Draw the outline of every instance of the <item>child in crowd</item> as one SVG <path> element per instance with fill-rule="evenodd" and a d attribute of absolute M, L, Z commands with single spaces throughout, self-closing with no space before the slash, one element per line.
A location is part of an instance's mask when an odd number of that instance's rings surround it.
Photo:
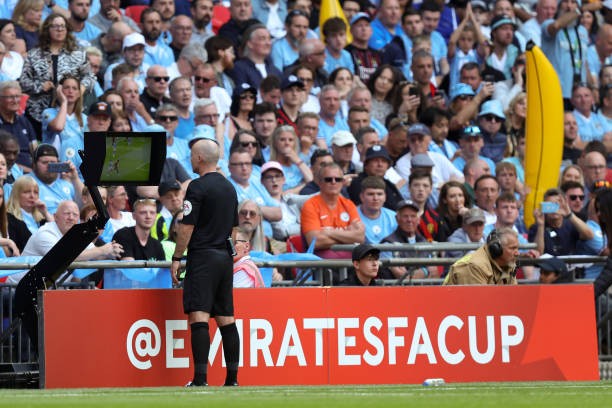
<path fill-rule="evenodd" d="M 347 44 L 347 40 L 346 31 L 347 27 L 345 22 L 340 17 L 334 17 L 327 20 L 324 24 L 322 28 L 324 36 L 324 41 L 326 46 L 325 51 L 325 62 L 323 68 L 329 73 L 340 67 L 344 67 L 349 69 L 351 73 L 355 72 L 354 64 L 350 53 L 344 49 Z"/>

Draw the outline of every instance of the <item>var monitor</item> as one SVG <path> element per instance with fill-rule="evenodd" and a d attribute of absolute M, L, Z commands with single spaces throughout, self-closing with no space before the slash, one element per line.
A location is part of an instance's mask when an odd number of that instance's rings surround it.
<path fill-rule="evenodd" d="M 166 156 L 166 132 L 86 132 L 84 139 L 84 155 L 81 169 L 86 185 L 158 185 Z"/>

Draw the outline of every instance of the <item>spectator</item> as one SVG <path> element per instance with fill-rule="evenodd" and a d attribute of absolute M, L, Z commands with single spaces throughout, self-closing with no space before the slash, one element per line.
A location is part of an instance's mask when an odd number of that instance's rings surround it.
<path fill-rule="evenodd" d="M 320 118 L 318 114 L 311 112 L 304 112 L 299 114 L 297 121 L 297 135 L 298 133 L 300 151 L 299 153 L 302 160 L 309 162 L 314 152 L 318 147 L 316 143 L 319 126 L 319 122 Z"/>
<path fill-rule="evenodd" d="M 178 11 L 175 2 L 177 0 L 151 0 L 150 3 L 151 7 L 159 13 L 162 21 L 161 30 L 164 34 L 167 40 L 167 33 L 170 27 L 171 20 L 173 16 L 178 15 L 183 15 L 187 13 Z M 179 1 L 179 3 L 183 3 Z"/>
<path fill-rule="evenodd" d="M 392 111 L 392 102 L 394 94 L 392 91 L 400 82 L 401 74 L 392 66 L 386 64 L 379 66 L 371 76 L 368 83 L 368 88 L 372 95 L 372 117 L 376 119 L 381 123 L 385 123 L 387 117 Z"/>
<path fill-rule="evenodd" d="M 271 57 L 272 61 L 277 69 L 282 72 L 286 67 L 290 65 L 299 58 L 299 44 L 307 37 L 309 17 L 308 14 L 300 10 L 294 9 L 288 13 L 285 19 L 285 25 L 286 35 L 275 41 L 272 46 Z"/>
<path fill-rule="evenodd" d="M 238 207 L 239 227 L 248 234 L 249 238 L 250 250 L 255 251 L 269 252 L 270 245 L 266 235 L 264 234 L 263 219 L 261 208 L 254 200 L 247 199 L 239 203 Z"/>
<path fill-rule="evenodd" d="M 273 38 L 278 39 L 284 36 L 285 34 L 283 23 L 287 17 L 287 2 L 276 0 L 267 1 L 261 0 L 253 0 L 252 4 L 253 6 L 253 17 L 263 23 L 270 32 Z"/>
<path fill-rule="evenodd" d="M 476 206 L 483 210 L 486 218 L 486 224 L 494 224 L 496 221 L 496 215 L 494 211 L 496 201 L 499 194 L 499 184 L 494 176 L 489 174 L 486 174 L 479 177 L 474 184 L 475 200 Z"/>
<path fill-rule="evenodd" d="M 396 186 L 390 181 L 383 178 L 391 166 L 391 160 L 384 146 L 374 145 L 367 149 L 365 156 L 363 172 L 353 178 L 348 188 L 349 197 L 358 206 L 361 202 L 361 195 L 363 194 L 362 185 L 363 181 L 367 178 L 373 176 L 381 178 L 384 182 L 385 198 L 383 202 L 384 206 L 391 210 L 395 210 L 398 202 L 402 201 L 402 197 Z"/>
<path fill-rule="evenodd" d="M 313 153 L 310 159 L 310 165 L 313 175 L 313 180 L 305 185 L 299 193 L 301 195 L 310 195 L 316 193 L 320 191 L 320 187 L 316 176 L 323 167 L 334 163 L 333 157 L 331 153 L 327 150 L 323 149 L 316 149 Z"/>
<path fill-rule="evenodd" d="M 607 163 L 604 155 L 598 151 L 590 151 L 584 155 L 581 165 L 584 176 L 585 189 L 590 189 L 593 184 L 597 181 L 606 179 L 607 167 Z"/>
<path fill-rule="evenodd" d="M 245 149 L 253 159 L 253 168 L 252 177 L 259 178 L 261 173 L 261 167 L 265 162 L 257 136 L 254 132 L 246 130 L 239 130 L 236 134 L 229 149 L 230 153 L 240 148 Z"/>
<path fill-rule="evenodd" d="M 281 88 L 282 96 L 279 108 L 277 114 L 279 125 L 291 125 L 297 132 L 297 126 L 296 122 L 301 108 L 305 99 L 305 88 L 303 83 L 294 75 L 290 75 L 284 78 L 281 84 Z"/>
<path fill-rule="evenodd" d="M 98 13 L 89 19 L 89 21 L 103 32 L 108 32 L 112 24 L 118 22 L 122 22 L 128 25 L 132 31 L 140 32 L 138 25 L 129 17 L 125 16 L 124 11 L 120 9 L 120 0 L 100 0 L 100 9 Z"/>
<path fill-rule="evenodd" d="M 243 148 L 239 148 L 232 152 L 229 159 L 229 165 L 230 175 L 229 180 L 234 186 L 237 192 L 239 202 L 249 199 L 254 200 L 261 208 L 261 212 L 265 221 L 264 225 L 266 236 L 272 236 L 272 230 L 269 222 L 278 221 L 282 218 L 282 212 L 280 206 L 269 194 L 259 180 L 251 177 L 252 173 L 252 159 L 248 152 Z"/>
<path fill-rule="evenodd" d="M 250 241 L 249 243 L 250 233 L 239 228 L 236 233 L 235 248 L 236 254 L 233 258 L 234 265 L 233 270 L 233 286 L 241 288 L 251 288 L 264 287 L 263 279 L 258 267 L 251 259 L 249 254 L 250 250 Z"/>
<path fill-rule="evenodd" d="M 190 40 L 192 43 L 205 44 L 208 39 L 215 35 L 211 28 L 213 27 L 210 27 L 213 16 L 213 0 L 193 0 L 190 4 L 190 10 L 193 21 L 192 35 Z"/>
<path fill-rule="evenodd" d="M 593 232 L 593 238 L 585 241 L 578 241 L 576 245 L 576 252 L 588 256 L 598 256 L 605 255 L 607 248 L 606 243 L 607 237 L 604 236 L 605 232 L 600 224 L 600 215 L 596 206 L 598 193 L 592 195 L 592 197 L 588 202 L 586 208 L 586 224 Z M 584 273 L 579 276 L 588 279 L 596 279 L 600 274 L 604 267 L 602 264 L 587 264 L 584 269 Z M 604 192 L 607 188 L 603 188 L 599 190 Z M 576 268 L 574 271 L 578 274 L 578 270 Z"/>
<path fill-rule="evenodd" d="M 492 95 L 494 91 L 494 84 L 490 82 L 484 82 L 480 87 L 480 76 L 477 65 L 472 69 L 472 63 L 467 63 L 462 67 L 461 74 L 462 82 L 455 85 L 450 91 L 450 109 L 451 117 L 449 125 L 451 137 L 455 141 L 462 129 L 470 125 L 475 118 L 479 110 L 480 105 Z M 469 79 L 472 83 L 466 88 L 464 81 L 468 81 L 464 78 L 464 74 L 477 78 L 475 82 Z M 476 92 L 474 90 L 474 84 L 478 87 Z"/>
<path fill-rule="evenodd" d="M 539 268 L 539 284 L 549 284 L 570 283 L 574 281 L 573 273 L 569 271 L 564 261 L 554 256 L 550 256 L 545 258 L 543 257 L 539 259 L 535 266 Z"/>
<path fill-rule="evenodd" d="M 20 166 L 15 163 L 15 161 L 19 154 L 19 146 L 17 138 L 12 134 L 4 130 L 0 130 L 0 152 L 4 157 L 6 161 L 7 171 L 6 179 L 4 183 L 6 185 L 5 190 L 5 200 L 11 192 L 9 192 L 6 187 L 13 184 L 16 178 L 24 174 Z"/>
<path fill-rule="evenodd" d="M 293 72 L 304 85 L 306 96 L 306 100 L 300 109 L 304 113 L 313 113 L 318 115 L 320 111 L 320 107 L 319 100 L 315 92 L 319 92 L 321 88 L 315 88 L 314 85 L 315 71 L 308 67 L 303 65 L 298 65 L 293 70 Z"/>
<path fill-rule="evenodd" d="M 352 43 L 345 48 L 350 54 L 355 68 L 355 72 L 363 83 L 368 83 L 370 77 L 373 73 L 382 63 L 382 57 L 380 52 L 369 46 L 369 42 L 372 36 L 373 32 L 371 25 L 371 18 L 367 13 L 359 12 L 349 19 L 350 23 L 350 29 L 353 39 Z"/>
<path fill-rule="evenodd" d="M 15 30 L 17 38 L 25 41 L 27 51 L 31 50 L 38 46 L 39 42 L 39 31 L 41 24 L 41 20 L 44 4 L 44 0 L 18 0 L 12 13 L 12 19 L 15 23 Z"/>
<path fill-rule="evenodd" d="M 369 113 L 364 108 L 358 107 L 353 107 L 350 112 L 348 124 L 351 129 L 351 133 L 355 135 L 356 142 L 356 149 L 353 150 L 353 154 L 352 161 L 357 172 L 362 172 L 367 151 L 371 146 L 380 145 L 380 140 L 377 131 L 368 125 L 363 124 L 368 122 Z"/>
<path fill-rule="evenodd" d="M 207 40 L 205 45 L 208 56 L 208 61 L 212 66 L 215 72 L 217 79 L 217 85 L 225 89 L 228 95 L 232 95 L 234 87 L 234 82 L 228 74 L 228 72 L 233 68 L 236 55 L 231 41 L 226 38 L 219 36 L 215 36 Z"/>
<path fill-rule="evenodd" d="M 28 52 L 20 81 L 23 92 L 29 95 L 27 103 L 26 114 L 32 123 L 37 134 L 41 134 L 42 112 L 51 105 L 56 86 L 63 77 L 70 74 L 79 80 L 80 84 L 86 91 L 93 88 L 94 78 L 89 68 L 88 62 L 84 51 L 78 48 L 70 26 L 64 16 L 57 14 L 52 14 L 44 20 L 40 33 L 40 42 L 39 47 L 33 49 Z M 53 58 L 57 58 L 57 63 L 52 63 Z"/>
<path fill-rule="evenodd" d="M 148 126 L 153 123 L 153 119 L 149 114 L 145 106 L 139 98 L 138 83 L 133 79 L 129 77 L 125 77 L 120 80 L 117 86 L 117 90 L 123 98 L 125 105 L 125 111 L 128 115 L 132 129 L 136 132 L 142 132 Z"/>
<path fill-rule="evenodd" d="M 415 168 L 410 175 L 408 183 L 408 189 L 410 198 L 419 208 L 418 216 L 419 220 L 418 232 L 429 242 L 435 241 L 440 242 L 446 241 L 447 236 L 443 235 L 444 229 L 442 224 L 443 220 L 435 209 L 428 203 L 432 194 L 432 180 L 430 170 L 423 168 Z"/>
<path fill-rule="evenodd" d="M 589 46 L 587 53 L 588 66 L 589 70 L 588 76 L 589 80 L 588 82 L 598 87 L 600 86 L 597 79 L 603 66 L 608 65 L 612 63 L 612 48 L 611 44 L 612 32 L 612 24 L 605 24 L 598 28 L 595 43 Z M 586 17 L 588 13 L 594 13 L 587 9 L 583 14 L 582 17 Z M 597 18 L 594 18 L 595 24 L 597 24 Z"/>
<path fill-rule="evenodd" d="M 392 160 L 392 162 L 399 174 L 399 169 L 397 166 L 399 159 L 406 155 L 409 150 L 408 148 L 407 123 L 397 117 L 389 121 L 388 127 L 389 131 L 385 144 L 384 144 Z M 406 175 L 401 177 L 407 179 Z"/>
<path fill-rule="evenodd" d="M 217 107 L 217 111 L 222 114 L 223 118 L 229 113 L 232 100 L 229 94 L 222 88 L 217 85 L 217 78 L 215 74 L 214 69 L 211 64 L 205 63 L 207 64 L 200 64 L 195 68 L 194 73 L 195 97 L 200 98 L 209 98 L 213 100 Z"/>
<path fill-rule="evenodd" d="M 155 118 L 156 125 L 151 126 L 146 129 L 149 131 L 160 131 L 165 130 L 166 136 L 166 158 L 171 158 L 177 160 L 185 170 L 189 173 L 192 178 L 197 177 L 193 171 L 191 161 L 191 152 L 187 140 L 176 136 L 178 128 L 179 113 L 177 108 L 171 104 L 166 104 L 159 107 L 156 113 Z"/>
<path fill-rule="evenodd" d="M 364 226 L 353 203 L 340 195 L 344 178 L 341 167 L 335 163 L 321 168 L 317 175 L 317 180 L 321 189 L 320 194 L 309 199 L 304 205 L 301 218 L 302 232 L 308 245 L 315 239 L 315 253 L 323 258 L 334 258 L 343 257 L 347 254 L 330 250 L 332 245 L 339 244 L 362 243 L 364 239 Z"/>
<path fill-rule="evenodd" d="M 480 154 L 484 146 L 483 135 L 481 127 L 472 125 L 473 126 L 468 126 L 462 131 L 459 143 L 460 149 L 459 156 L 454 159 L 452 163 L 455 167 L 461 171 L 463 171 L 467 162 L 473 160 L 481 160 L 486 163 L 491 173 L 493 173 L 495 168 L 495 164 L 493 160 Z"/>
<path fill-rule="evenodd" d="M 517 234 L 514 230 L 507 228 L 503 228 L 488 237 L 487 243 L 474 252 L 463 257 L 453 264 L 448 272 L 443 285 L 483 284 L 494 285 L 513 285 L 517 284 L 515 271 L 519 245 L 518 242 Z"/>
<path fill-rule="evenodd" d="M 169 88 L 171 103 L 177 108 L 178 114 L 178 125 L 176 129 L 176 135 L 180 135 L 180 138 L 186 139 L 193 131 L 194 125 L 194 116 L 191 107 L 193 91 L 192 81 L 190 77 L 181 76 L 174 79 L 170 82 Z"/>
<path fill-rule="evenodd" d="M 440 192 L 439 202 L 437 207 L 437 211 L 441 218 L 440 227 L 440 235 L 448 237 L 456 230 L 460 228 L 463 224 L 463 215 L 467 209 L 471 208 L 471 201 L 464 184 L 457 181 L 452 180 L 442 185 Z"/>
<path fill-rule="evenodd" d="M 16 242 L 9 238 L 9 223 L 7 215 L 7 208 L 6 201 L 4 198 L 4 187 L 0 185 L 0 248 L 1 246 L 0 255 L 0 259 L 8 257 L 19 256 L 20 254 L 20 250 L 17 245 Z"/>
<path fill-rule="evenodd" d="M 383 239 L 381 243 L 392 243 L 413 244 L 421 242 L 426 242 L 426 240 L 418 231 L 419 218 L 418 215 L 419 208 L 417 204 L 410 200 L 404 200 L 398 203 L 396 216 L 397 224 L 397 229 L 391 234 Z M 390 266 L 381 271 L 381 276 L 385 279 L 403 279 L 410 276 L 410 279 L 416 278 L 439 277 L 437 267 L 429 267 L 411 268 L 403 266 Z M 394 258 L 405 258 L 424 257 L 423 253 L 411 250 L 400 250 L 402 251 L 383 252 L 381 257 L 385 259 Z"/>
<path fill-rule="evenodd" d="M 103 31 L 98 37 L 90 41 L 91 45 L 101 51 L 102 55 L 102 59 L 99 72 L 103 75 L 109 66 L 120 62 L 122 57 L 122 50 L 123 38 L 132 32 L 132 28 L 122 21 L 118 21 L 113 23 L 107 31 Z"/>
<path fill-rule="evenodd" d="M 230 39 L 233 43 L 235 52 L 240 46 L 244 41 L 245 31 L 253 25 L 262 23 L 260 21 L 253 17 L 253 4 L 248 0 L 231 0 L 229 8 L 230 14 L 230 18 L 228 22 L 222 25 L 217 35 Z"/>
<path fill-rule="evenodd" d="M 511 69 L 514 65 L 516 58 L 520 54 L 520 50 L 513 42 L 516 26 L 511 16 L 502 14 L 494 17 L 491 23 L 491 32 L 492 48 L 490 56 L 487 59 L 487 64 L 497 70 L 504 73 L 506 79 L 512 79 Z"/>
<path fill-rule="evenodd" d="M 347 96 L 349 109 L 358 107 L 364 109 L 369 113 L 369 126 L 373 127 L 377 132 L 381 141 L 386 137 L 388 133 L 387 129 L 384 124 L 371 115 L 372 107 L 372 95 L 369 89 L 363 86 L 357 86 L 351 90 Z"/>
<path fill-rule="evenodd" d="M 463 214 L 463 223 L 462 227 L 454 231 L 448 238 L 448 243 L 477 243 L 481 244 L 485 243 L 485 237 L 484 233 L 485 225 L 485 218 L 484 213 L 478 206 L 470 209 Z M 455 251 L 447 251 L 445 256 L 453 258 L 459 258 L 468 253 L 474 252 L 472 251 L 453 250 Z"/>
<path fill-rule="evenodd" d="M 501 131 L 503 122 L 505 121 L 505 116 L 500 101 L 492 100 L 483 103 L 478 118 L 478 123 L 481 130 L 484 144 L 481 151 L 483 156 L 489 158 L 494 162 L 498 162 L 502 160 L 507 149 L 508 141 L 506 134 Z"/>
<path fill-rule="evenodd" d="M 605 128 L 604 124 L 600 122 L 599 116 L 592 111 L 595 102 L 591 88 L 585 83 L 579 83 L 573 86 L 572 91 L 571 103 L 575 108 L 573 112 L 578 128 L 578 133 L 582 142 L 589 142 L 593 140 L 602 141 Z"/>
<path fill-rule="evenodd" d="M 283 186 L 283 191 L 296 192 L 301 190 L 305 183 L 312 181 L 313 177 L 312 173 L 309 167 L 299 156 L 299 143 L 293 127 L 288 125 L 284 125 L 276 128 L 272 136 L 272 142 L 270 152 L 270 160 L 275 161 L 281 164 L 285 177 L 285 182 Z"/>
<path fill-rule="evenodd" d="M 441 15 L 442 7 L 435 1 L 424 1 L 420 8 L 420 11 L 423 23 L 423 35 L 429 37 L 431 44 L 431 50 L 430 50 L 435 62 L 435 76 L 441 78 L 449 73 L 449 67 L 447 58 L 448 52 L 446 41 L 442 35 L 437 30 Z"/>
<path fill-rule="evenodd" d="M 21 75 L 24 63 L 24 59 L 20 53 L 14 50 L 17 46 L 18 40 L 15 33 L 15 25 L 11 20 L 5 19 L 0 19 L 0 42 L 2 42 L 6 48 L 6 53 L 0 65 L 0 72 L 8 76 L 10 80 L 18 80 Z"/>
<path fill-rule="evenodd" d="M 326 20 L 322 27 L 322 31 L 326 45 L 324 70 L 331 72 L 340 67 L 345 67 L 349 69 L 351 73 L 355 73 L 355 68 L 350 53 L 344 49 L 346 47 L 347 43 L 346 33 L 347 29 L 346 23 L 340 17 L 333 17 Z"/>
<path fill-rule="evenodd" d="M 359 197 L 358 214 L 364 225 L 365 231 L 365 243 L 378 244 L 398 227 L 394 211 L 384 207 L 386 197 L 385 188 L 386 186 L 383 178 L 378 176 L 368 176 L 360 180 L 361 185 Z"/>
<path fill-rule="evenodd" d="M 318 144 L 326 148 L 332 144 L 332 136 L 339 131 L 348 131 L 349 128 L 345 120 L 343 120 L 340 110 L 340 99 L 338 89 L 333 85 L 325 85 L 322 89 L 319 95 L 319 99 L 321 108 L 319 126 L 319 133 L 318 138 L 322 141 Z"/>
<path fill-rule="evenodd" d="M 261 81 L 268 76 L 273 75 L 281 77 L 281 73 L 272 63 L 269 58 L 271 51 L 271 38 L 267 28 L 259 23 L 250 27 L 245 31 L 244 36 L 242 50 L 242 57 L 236 61 L 232 70 L 228 72 L 235 84 L 248 83 L 257 89 L 260 85 Z"/>
<path fill-rule="evenodd" d="M 560 188 L 563 193 L 571 211 L 584 221 L 586 222 L 586 205 L 585 205 L 588 201 L 585 195 L 584 186 L 578 182 L 574 181 L 568 181 L 562 184 Z"/>
<path fill-rule="evenodd" d="M 127 64 L 135 74 L 133 78 L 136 82 L 138 86 L 138 94 L 142 93 L 146 84 L 145 83 L 146 73 L 150 65 L 144 62 L 146 42 L 141 33 L 129 33 L 123 39 L 122 52 L 123 60 L 108 66 L 104 76 L 104 88 L 108 89 L 112 87 L 113 75 L 113 69 L 121 63 Z"/>
<path fill-rule="evenodd" d="M 153 65 L 147 70 L 146 85 L 139 98 L 144 105 L 150 117 L 155 117 L 158 108 L 163 104 L 170 103 L 170 99 L 166 96 L 168 91 L 168 87 L 170 78 L 165 67 L 160 65 Z"/>
<path fill-rule="evenodd" d="M 352 160 L 353 152 L 356 141 L 352 134 L 348 131 L 341 130 L 334 133 L 331 140 L 333 159 L 342 169 L 347 179 L 351 179 L 357 175 L 356 170 Z"/>
<path fill-rule="evenodd" d="M 128 196 L 124 186 L 112 186 L 108 188 L 108 194 L 106 204 L 109 215 L 109 221 L 113 228 L 113 233 L 125 227 L 131 227 L 135 225 L 135 220 L 134 220 L 131 212 L 125 211 L 128 206 Z"/>
<path fill-rule="evenodd" d="M 231 116 L 226 117 L 225 125 L 227 136 L 225 139 L 225 143 L 230 144 L 236 132 L 241 129 L 250 130 L 254 130 L 250 120 L 254 115 L 257 90 L 252 86 L 246 83 L 242 83 L 234 88 L 230 110 Z M 270 137 L 273 130 L 273 127 L 270 131 Z M 274 123 L 276 123 L 276 116 L 274 119 Z"/>
<path fill-rule="evenodd" d="M 170 32 L 172 39 L 169 46 L 173 53 L 174 61 L 178 60 L 182 51 L 187 45 L 191 43 L 191 40 L 193 28 L 193 23 L 190 17 L 185 15 L 177 15 L 170 19 Z M 200 44 L 204 44 L 203 40 Z"/>
<path fill-rule="evenodd" d="M 4 151 L 8 163 L 9 169 L 15 178 L 23 174 L 23 170 L 18 166 L 12 166 L 17 163 L 29 170 L 32 165 L 31 153 L 33 153 L 38 143 L 36 139 L 36 134 L 31 123 L 27 120 L 25 116 L 18 114 L 20 107 L 20 102 L 22 95 L 21 87 L 17 81 L 5 81 L 0 83 L 0 129 L 11 134 L 17 143 L 16 153 L 15 157 L 11 157 Z"/>
<path fill-rule="evenodd" d="M 380 50 L 392 40 L 394 36 L 401 34 L 402 30 L 400 23 L 401 15 L 400 5 L 398 0 L 381 0 L 377 13 L 377 17 L 371 24 L 373 32 L 369 42 L 370 47 L 376 50 Z"/>
<path fill-rule="evenodd" d="M 68 21 L 72 26 L 75 37 L 82 47 L 90 46 L 90 42 L 100 35 L 102 31 L 97 27 L 88 21 L 87 22 L 90 12 L 91 4 L 91 0 L 68 0 L 68 6 L 69 16 Z"/>
<path fill-rule="evenodd" d="M 86 118 L 85 114 L 82 112 L 83 108 L 80 88 L 80 84 L 77 78 L 69 74 L 60 79 L 56 92 L 56 96 L 55 101 L 57 105 L 44 110 L 42 115 L 43 135 L 43 143 L 51 144 L 61 152 L 61 156 L 65 157 L 62 144 L 73 138 L 81 140 L 80 148 L 83 149 L 82 141 Z"/>
<path fill-rule="evenodd" d="M 407 123 L 414 123 L 418 122 L 421 111 L 421 105 L 424 105 L 420 92 L 412 82 L 402 81 L 398 85 L 394 93 L 395 93 L 393 104 L 393 112 L 397 114 L 397 117 Z"/>
<path fill-rule="evenodd" d="M 526 94 L 525 92 L 521 92 L 514 97 L 510 102 L 505 112 L 506 119 L 505 124 L 505 131 L 508 136 L 508 141 L 506 150 L 503 156 L 518 157 L 518 147 L 520 135 L 524 135 L 527 110 Z"/>
<path fill-rule="evenodd" d="M 558 203 L 559 209 L 554 213 L 543 214 L 540 209 L 536 208 L 534 212 L 536 223 L 529 228 L 529 242 L 535 242 L 540 253 L 547 253 L 555 256 L 566 255 L 570 255 L 576 253 L 576 245 L 579 240 L 587 241 L 594 237 L 593 231 L 579 218 L 571 211 L 562 191 L 556 188 L 547 190 L 544 194 L 543 200 L 546 202 Z"/>
<path fill-rule="evenodd" d="M 343 67 L 339 67 L 330 72 L 329 78 L 329 83 L 334 85 L 338 90 L 340 99 L 341 107 L 341 112 L 343 117 L 347 117 L 348 112 L 349 108 L 348 105 L 347 98 L 354 86 L 353 73 L 347 68 Z"/>
<path fill-rule="evenodd" d="M 39 198 L 39 188 L 37 183 L 29 176 L 22 176 L 16 180 L 11 191 L 7 204 L 8 234 L 16 244 L 20 251 L 23 251 L 29 237 L 39 229 L 44 223 L 53 221 L 53 215 L 50 214 L 45 203 Z"/>
<path fill-rule="evenodd" d="M 162 33 L 162 22 L 161 13 L 157 10 L 151 7 L 144 9 L 140 17 L 140 21 L 142 28 L 142 34 L 145 40 L 145 50 L 144 63 L 150 66 L 153 65 L 170 66 L 175 60 L 172 49 L 162 41 L 158 41 Z"/>
<path fill-rule="evenodd" d="M 598 117 L 600 121 L 604 127 L 606 133 L 604 135 L 603 140 L 605 144 L 607 137 L 609 141 L 609 136 L 612 132 L 612 84 L 608 84 L 601 87 L 599 92 L 600 98 L 599 109 L 597 112 Z"/>
<path fill-rule="evenodd" d="M 522 24 L 518 31 L 528 40 L 532 40 L 537 46 L 542 47 L 542 25 L 546 20 L 554 18 L 557 11 L 557 0 L 538 0 L 535 9 L 536 15 Z"/>
<path fill-rule="evenodd" d="M 353 267 L 348 273 L 348 277 L 339 284 L 341 286 L 376 286 L 376 280 L 379 270 L 379 262 L 380 250 L 377 249 L 367 244 L 359 244 L 353 250 L 351 256 Z"/>
<path fill-rule="evenodd" d="M 282 216 L 280 220 L 271 223 L 274 239 L 280 241 L 286 241 L 290 236 L 300 234 L 301 229 L 300 224 L 300 215 L 302 206 L 309 196 L 301 196 L 291 193 L 283 192 L 283 186 L 286 180 L 285 173 L 285 169 L 279 162 L 273 161 L 269 161 L 263 165 L 261 175 L 261 183 L 273 199 L 277 201 L 281 208 Z"/>
<path fill-rule="evenodd" d="M 122 247 L 123 251 L 120 259 L 125 261 L 134 260 L 156 260 L 161 261 L 165 260 L 165 256 L 163 248 L 161 244 L 158 240 L 151 236 L 151 229 L 155 223 L 156 219 L 156 203 L 154 199 L 139 199 L 134 202 L 132 216 L 135 222 L 134 226 L 129 227 L 125 227 L 116 231 L 113 237 L 113 242 L 118 244 Z"/>
<path fill-rule="evenodd" d="M 31 236 L 22 253 L 22 256 L 45 256 L 70 229 L 79 222 L 79 210 L 77 204 L 72 201 L 62 201 L 58 206 L 54 221 L 47 223 L 43 226 Z M 75 260 L 79 261 L 109 259 L 120 259 L 123 249 L 120 244 L 113 242 L 99 247 L 94 246 L 92 242 L 88 246 Z M 10 275 L 6 282 L 12 284 L 17 284 L 27 272 Z"/>

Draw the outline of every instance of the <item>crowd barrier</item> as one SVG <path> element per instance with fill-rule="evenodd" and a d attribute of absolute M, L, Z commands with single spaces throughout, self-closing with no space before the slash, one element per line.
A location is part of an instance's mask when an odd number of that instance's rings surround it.
<path fill-rule="evenodd" d="M 2 320 L 2 335 L 7 338 L 1 343 L 0 364 L 0 375 L 7 370 L 9 365 L 13 371 L 20 365 L 37 362 L 36 345 L 32 344 L 20 327 L 10 327 L 13 321 L 12 300 L 15 288 L 8 285 L 0 285 L 0 316 Z M 351 260 L 322 260 L 320 261 L 266 261 L 258 264 L 263 267 L 310 269 L 315 270 L 314 277 L 304 282 L 289 281 L 275 282 L 272 286 L 283 287 L 296 286 L 300 284 L 304 286 L 321 286 L 323 281 L 322 277 L 325 271 L 338 270 L 345 273 L 351 265 Z M 610 370 L 600 372 L 601 378 L 610 378 L 612 374 L 612 301 L 609 295 L 603 295 L 598 299 L 596 317 L 599 360 L 609 365 Z M 112 261 L 93 261 L 91 262 L 76 262 L 71 265 L 70 269 L 143 268 L 168 268 L 171 263 L 160 261 L 130 261 L 126 262 Z M 382 265 L 450 265 L 455 259 L 437 258 L 399 258 L 381 260 Z M 441 284 L 442 279 L 414 279 L 410 281 L 387 280 L 380 283 L 384 286 L 435 286 Z M 605 257 L 589 257 L 569 256 L 561 258 L 568 264 L 583 263 L 605 263 Z M 26 270 L 34 265 L 29 263 L 15 264 L 0 263 L 0 270 Z M 518 283 L 524 285 L 538 283 L 524 280 Z M 590 284 L 590 281 L 578 280 L 577 284 Z M 523 259 L 524 264 L 531 264 L 535 260 Z M 93 288 L 89 286 L 75 286 L 82 288 Z M 8 335 L 10 329 L 14 330 Z"/>

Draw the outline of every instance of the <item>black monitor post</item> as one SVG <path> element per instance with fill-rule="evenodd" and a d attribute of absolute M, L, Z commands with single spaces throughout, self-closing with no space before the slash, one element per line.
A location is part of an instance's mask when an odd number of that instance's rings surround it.
<path fill-rule="evenodd" d="M 107 210 L 98 190 L 98 185 L 158 185 L 166 155 L 166 136 L 164 132 L 129 133 L 115 132 L 86 132 L 84 140 L 84 151 L 79 151 L 82 161 L 80 169 L 97 211 L 96 215 L 86 222 L 74 225 L 57 243 L 20 281 L 15 292 L 15 310 L 17 319 L 20 319 L 32 341 L 36 341 L 38 332 L 38 291 L 53 288 L 57 280 L 85 248 L 98 236 L 99 230 L 103 229 L 109 218 Z"/>

